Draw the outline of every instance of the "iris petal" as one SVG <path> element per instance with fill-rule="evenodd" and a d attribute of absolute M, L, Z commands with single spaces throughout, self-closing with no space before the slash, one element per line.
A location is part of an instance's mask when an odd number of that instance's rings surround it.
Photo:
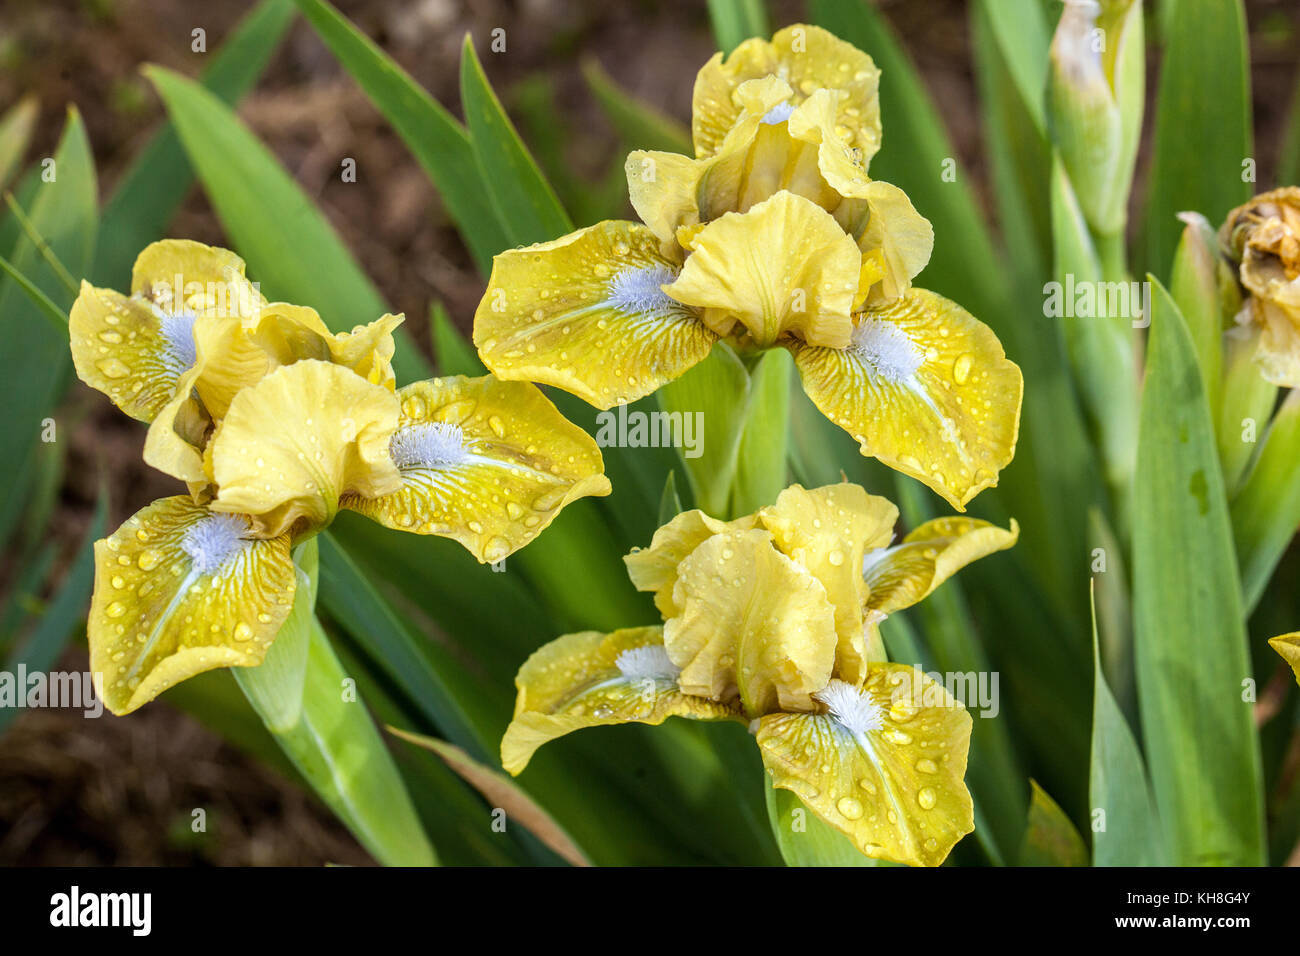
<path fill-rule="evenodd" d="M 829 714 L 785 713 L 762 717 L 755 737 L 774 786 L 793 791 L 819 817 L 848 836 L 866 855 L 911 865 L 938 866 L 958 840 L 973 830 L 973 805 L 964 781 L 972 722 L 970 715 L 943 687 L 915 669 L 899 664 L 873 664 L 862 692 L 838 680 L 817 696 L 830 704 Z"/>
<path fill-rule="evenodd" d="M 1019 368 L 1007 359 L 994 333 L 958 305 L 926 290 L 914 289 L 892 305 L 856 315 L 851 347 L 840 349 L 795 347 L 795 358 L 807 393 L 824 415 L 851 434 L 861 444 L 861 452 L 928 485 L 961 511 L 980 490 L 997 484 L 999 471 L 1013 458 L 1018 432 L 1023 383 Z"/>
<path fill-rule="evenodd" d="M 584 496 L 610 493 L 599 448 L 586 432 L 566 420 L 536 386 L 522 382 L 502 382 L 488 376 L 477 378 L 454 377 L 415 383 L 398 391 L 401 412 L 389 448 L 400 474 L 401 487 L 381 497 L 347 496 L 343 504 L 389 527 L 418 533 L 444 535 L 460 542 L 482 562 L 496 562 L 524 546 L 548 526 L 568 503 Z"/>
<path fill-rule="evenodd" d="M 634 722 L 656 725 L 673 716 L 707 720 L 741 719 L 739 711 L 729 706 L 682 693 L 674 680 L 674 669 L 663 653 L 662 628 L 645 627 L 620 630 L 607 634 L 590 631 L 562 636 L 537 650 L 521 668 L 516 679 L 518 695 L 513 719 L 501 743 L 502 766 L 511 774 L 520 774 L 540 745 L 580 728 Z"/>
<path fill-rule="evenodd" d="M 129 713 L 184 679 L 216 667 L 258 665 L 291 608 L 296 583 L 288 536 L 256 541 L 244 536 L 252 530 L 243 516 L 216 514 L 182 496 L 160 499 L 140 511 L 106 539 L 95 543 L 95 589 L 87 624 L 92 672 L 102 676 L 102 696 L 113 713 Z"/>
<path fill-rule="evenodd" d="M 652 231 L 638 224 L 611 221 L 598 224 L 554 241 L 498 254 L 488 288 L 475 316 L 474 341 L 486 366 L 501 379 L 530 381 L 559 386 L 601 409 L 633 401 L 675 378 L 706 357 L 718 337 L 701 323 L 696 311 L 666 295 L 662 287 L 676 277 L 681 260 L 664 254 Z"/>
<path fill-rule="evenodd" d="M 280 368 L 237 395 L 210 442 L 212 477 L 218 487 L 212 510 L 248 514 L 262 537 L 318 529 L 334 517 L 341 497 L 351 492 L 374 498 L 399 489 L 401 476 L 389 456 L 389 442 L 398 421 L 398 401 L 391 392 L 340 366 L 315 360 L 305 360 Z"/>

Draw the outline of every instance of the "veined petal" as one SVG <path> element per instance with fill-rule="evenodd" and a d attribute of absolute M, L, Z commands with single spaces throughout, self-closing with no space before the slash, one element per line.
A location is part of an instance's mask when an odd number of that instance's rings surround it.
<path fill-rule="evenodd" d="M 495 562 L 518 550 L 543 531 L 569 502 L 588 495 L 603 496 L 611 491 L 598 446 L 586 432 L 566 419 L 534 384 L 523 382 L 502 382 L 490 376 L 468 378 L 459 376 L 414 383 L 398 391 L 401 413 L 389 443 L 389 452 L 400 473 L 401 488 L 379 497 L 348 495 L 343 504 L 389 527 L 412 532 L 448 536 L 460 542 L 482 562 Z"/>
<path fill-rule="evenodd" d="M 296 583 L 288 536 L 264 540 L 251 540 L 249 522 L 242 516 L 213 513 L 183 496 L 160 499 L 138 512 L 109 537 L 95 543 L 95 587 L 87 626 L 92 672 L 102 676 L 102 697 L 111 711 L 121 715 L 136 709 L 179 681 L 216 667 L 259 665 L 291 608 Z"/>
<path fill-rule="evenodd" d="M 878 96 L 879 72 L 871 57 L 819 27 L 797 24 L 777 32 L 770 42 L 754 38 L 741 43 L 725 60 L 719 52 L 698 73 L 693 94 L 693 137 L 697 157 L 707 157 L 717 152 L 742 111 L 733 94 L 745 81 L 775 75 L 788 82 L 794 93 L 794 106 L 821 89 L 833 90 L 839 98 L 837 118 L 844 131 L 842 138 L 846 146 L 855 150 L 864 167 L 880 146 L 881 131 Z"/>
<path fill-rule="evenodd" d="M 195 324 L 201 319 L 222 319 L 235 324 L 257 314 L 265 303 L 256 287 L 244 277 L 244 262 L 229 251 L 186 240 L 165 240 L 151 244 L 140 253 L 133 268 L 132 293 L 129 298 L 111 290 L 97 289 L 84 282 L 70 314 L 70 341 L 76 369 L 83 381 L 108 395 L 126 413 L 142 421 L 151 422 L 175 394 L 180 377 L 196 362 Z"/>
<path fill-rule="evenodd" d="M 925 483 L 961 511 L 980 490 L 997 484 L 999 471 L 1013 458 L 1018 431 L 1023 382 L 1019 368 L 1007 359 L 994 333 L 955 303 L 926 290 L 912 289 L 895 304 L 856 315 L 851 346 L 844 349 L 796 347 L 795 357 L 806 392 L 821 412 L 860 442 L 861 452 Z"/>
<path fill-rule="evenodd" d="M 898 515 L 897 507 L 882 497 L 872 496 L 859 486 L 845 482 L 807 490 L 796 484 L 782 491 L 773 505 L 758 511 L 758 520 L 772 535 L 777 548 L 820 581 L 833 607 L 837 638 L 835 673 L 846 681 L 859 685 L 867 672 L 863 609 L 868 590 L 861 571 L 864 552 L 889 544 Z"/>
<path fill-rule="evenodd" d="M 636 549 L 623 557 L 630 579 L 637 590 L 654 592 L 654 603 L 665 619 L 676 616 L 682 610 L 674 603 L 673 596 L 681 562 L 702 543 L 713 535 L 736 530 L 747 530 L 755 527 L 757 522 L 754 516 L 747 516 L 728 522 L 713 518 L 697 508 L 679 514 L 656 531 L 649 547 Z"/>
<path fill-rule="evenodd" d="M 754 529 L 716 534 L 697 546 L 681 563 L 672 600 L 682 611 L 666 622 L 664 641 L 671 661 L 680 668 L 679 685 L 685 693 L 717 700 L 729 699 L 738 693 L 748 715 L 756 716 L 776 710 L 812 710 L 811 694 L 825 685 L 831 674 L 836 648 L 835 613 L 822 584 L 805 569 L 776 550 L 768 530 Z"/>
<path fill-rule="evenodd" d="M 707 356 L 718 336 L 702 324 L 695 311 L 667 295 L 662 287 L 676 277 L 681 261 L 664 255 L 654 234 L 642 225 L 610 220 L 553 241 L 496 255 L 488 288 L 475 316 L 474 341 L 485 364 L 498 378 L 550 384 L 565 389 L 601 409 L 633 401 L 674 379 Z"/>
<path fill-rule="evenodd" d="M 837 679 L 816 696 L 829 712 L 821 714 L 771 714 L 760 719 L 756 739 L 774 786 L 790 790 L 826 822 L 848 836 L 867 856 L 913 865 L 938 866 L 955 844 L 973 829 L 973 804 L 964 782 L 972 720 L 967 711 L 942 686 L 915 669 L 899 664 L 874 664 L 862 690 Z"/>
<path fill-rule="evenodd" d="M 677 279 L 664 290 L 675 299 L 703 310 L 703 320 L 720 335 L 729 334 L 738 321 L 760 346 L 769 346 L 786 334 L 810 343 L 838 349 L 848 345 L 852 326 L 850 316 L 861 270 L 861 251 L 830 214 L 811 201 L 784 191 L 742 213 L 729 213 L 709 223 L 694 239 L 694 249 Z"/>
<path fill-rule="evenodd" d="M 219 488 L 211 510 L 250 515 L 260 536 L 276 536 L 292 531 L 321 527 L 333 518 L 342 497 L 351 492 L 375 498 L 400 489 L 401 478 L 389 455 L 389 441 L 396 428 L 399 411 L 397 398 L 384 387 L 371 384 L 347 368 L 315 360 L 305 360 L 277 369 L 255 385 L 238 392 L 211 440 L 212 477 Z"/>
<path fill-rule="evenodd" d="M 656 725 L 673 716 L 707 720 L 740 719 L 740 712 L 730 706 L 682 693 L 675 682 L 676 670 L 664 652 L 661 627 L 645 627 L 620 630 L 607 634 L 590 631 L 562 636 L 537 650 L 524 664 L 515 680 L 518 692 L 514 716 L 501 743 L 502 766 L 512 774 L 520 774 L 540 745 L 581 728 L 632 722 Z"/>
<path fill-rule="evenodd" d="M 863 577 L 868 588 L 867 607 L 886 615 L 918 603 L 957 571 L 978 559 L 1013 546 L 1018 539 L 1018 525 L 1013 518 L 1008 531 L 983 520 L 955 516 L 936 519 L 924 523 L 906 535 L 900 544 L 868 552 L 863 563 Z"/>
<path fill-rule="evenodd" d="M 140 421 L 151 422 L 174 395 L 179 378 L 194 364 L 195 348 L 191 332 L 192 320 L 175 320 L 160 313 L 141 298 L 129 298 L 111 290 L 95 288 L 83 280 L 79 294 L 69 313 L 70 348 L 79 379 L 109 397 L 123 412 Z"/>
<path fill-rule="evenodd" d="M 1296 676 L 1297 682 L 1300 683 L 1300 632 L 1293 632 L 1288 634 L 1280 635 L 1270 639 L 1269 644 L 1291 667 Z"/>

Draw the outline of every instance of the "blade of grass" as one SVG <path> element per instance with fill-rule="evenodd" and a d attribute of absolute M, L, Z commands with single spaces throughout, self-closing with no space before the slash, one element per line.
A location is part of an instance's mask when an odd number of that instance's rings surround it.
<path fill-rule="evenodd" d="M 39 113 L 39 102 L 35 95 L 28 94 L 7 110 L 0 118 L 0 189 L 5 186 L 25 155 L 32 136 Z"/>
<path fill-rule="evenodd" d="M 1153 275 L 1148 277 L 1153 287 L 1149 361 L 1141 408 L 1133 535 L 1134 599 L 1137 681 L 1143 741 L 1156 800 L 1172 862 L 1177 865 L 1261 865 L 1264 852 L 1260 753 L 1251 705 L 1244 700 L 1243 683 L 1251 678 L 1232 535 L 1207 400 L 1191 337 L 1175 304 Z"/>
<path fill-rule="evenodd" d="M 708 8 L 714 36 L 719 49 L 728 54 L 747 38 L 756 37 L 766 38 L 769 34 L 768 22 L 763 0 L 708 0 Z"/>
<path fill-rule="evenodd" d="M 474 154 L 493 207 L 512 245 L 526 245 L 556 238 L 572 230 L 572 223 L 526 148 L 489 83 L 474 49 L 472 37 L 467 35 L 462 49 L 461 70 L 461 98 Z"/>
<path fill-rule="evenodd" d="M 295 0 L 314 29 L 396 131 L 433 182 L 482 274 L 490 272 L 492 257 L 513 244 L 488 197 L 488 185 L 481 176 L 469 135 L 460 123 L 391 58 L 328 3 L 318 0 Z"/>
<path fill-rule="evenodd" d="M 693 149 L 689 128 L 675 119 L 639 101 L 616 84 L 595 57 L 586 57 L 582 62 L 583 76 L 601 108 L 616 130 L 626 150 L 642 149 L 663 151 L 692 155 Z"/>
<path fill-rule="evenodd" d="M 1094 866 L 1159 866 L 1163 858 L 1161 828 L 1155 814 L 1144 764 L 1132 731 L 1110 690 L 1103 671 L 1094 605 L 1093 624 L 1093 653 L 1094 687 L 1089 788 L 1089 802 L 1092 814 L 1092 860 Z"/>
<path fill-rule="evenodd" d="M 1221 222 L 1228 210 L 1250 198 L 1254 176 L 1246 173 L 1254 166 L 1248 50 L 1245 13 L 1241 0 L 1164 0 L 1164 53 L 1157 94 L 1153 152 L 1145 214 L 1145 270 L 1167 278 L 1181 228 L 1178 212 L 1197 211 L 1214 223 Z"/>

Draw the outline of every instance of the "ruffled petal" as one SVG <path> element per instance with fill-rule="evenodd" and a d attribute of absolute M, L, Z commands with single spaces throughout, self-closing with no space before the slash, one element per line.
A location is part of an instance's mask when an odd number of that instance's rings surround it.
<path fill-rule="evenodd" d="M 830 679 L 836 648 L 835 613 L 822 584 L 805 569 L 776 550 L 771 534 L 764 529 L 718 533 L 702 543 L 680 564 L 673 602 L 682 610 L 665 624 L 665 644 L 671 661 L 680 668 L 679 686 L 688 694 L 726 701 L 738 693 L 748 715 L 756 716 L 776 710 L 811 710 L 811 695 Z"/>
<path fill-rule="evenodd" d="M 906 535 L 900 544 L 867 553 L 864 561 L 863 576 L 868 589 L 867 607 L 886 615 L 918 603 L 952 575 L 973 561 L 1013 546 L 1018 539 L 1018 525 L 1013 518 L 1009 531 L 982 520 L 953 516 L 928 521 Z"/>
<path fill-rule="evenodd" d="M 999 471 L 1013 458 L 1018 432 L 1023 383 L 1019 368 L 1007 359 L 994 333 L 958 305 L 926 290 L 913 289 L 893 305 L 856 315 L 851 347 L 841 349 L 796 347 L 795 358 L 807 393 L 824 415 L 851 434 L 861 444 L 861 452 L 925 483 L 961 511 L 980 490 L 997 484 Z"/>
<path fill-rule="evenodd" d="M 693 94 L 693 137 L 697 157 L 707 157 L 717 152 L 742 111 L 734 95 L 743 82 L 772 75 L 779 76 L 791 86 L 796 106 L 823 88 L 835 93 L 839 103 L 836 118 L 843 131 L 840 137 L 864 167 L 880 146 L 881 133 L 878 91 L 880 71 L 869 56 L 825 30 L 799 23 L 777 32 L 770 42 L 754 38 L 741 43 L 725 60 L 719 52 L 698 73 Z"/>
<path fill-rule="evenodd" d="M 706 358 L 718 336 L 702 324 L 694 310 L 668 296 L 662 287 L 676 278 L 681 261 L 664 254 L 652 231 L 638 224 L 610 221 L 587 228 L 557 240 L 496 255 L 492 275 L 475 317 L 474 341 L 486 366 L 501 379 L 539 382 L 563 388 L 601 409 L 642 398 Z"/>
<path fill-rule="evenodd" d="M 393 390 L 395 382 L 391 361 L 396 349 L 392 332 L 405 320 L 403 315 L 387 314 L 369 324 L 356 326 L 351 332 L 332 333 L 314 309 L 285 303 L 273 303 L 266 307 L 249 329 L 250 339 L 268 355 L 274 365 L 279 366 L 306 359 L 326 361 L 348 368 L 370 382 Z"/>
<path fill-rule="evenodd" d="M 258 288 L 245 277 L 245 262 L 232 252 L 190 240 L 167 239 L 153 243 L 140 252 L 132 268 L 132 297 L 142 297 L 168 315 L 217 316 L 245 320 L 254 318 L 266 303 Z"/>
<path fill-rule="evenodd" d="M 882 548 L 890 542 L 898 515 L 897 507 L 882 497 L 869 495 L 859 486 L 846 482 L 808 490 L 794 484 L 780 493 L 774 505 L 758 511 L 758 520 L 771 533 L 777 548 L 820 581 L 833 607 L 838 642 L 835 657 L 835 673 L 846 681 L 859 684 L 866 674 L 866 653 L 863 612 L 868 590 L 862 574 L 862 558 L 868 549 Z"/>
<path fill-rule="evenodd" d="M 540 745 L 580 728 L 634 722 L 656 725 L 673 716 L 707 720 L 742 719 L 734 707 L 682 693 L 675 682 L 675 668 L 664 653 L 661 627 L 623 629 L 607 634 L 590 631 L 562 636 L 539 649 L 525 662 L 516 679 L 518 694 L 513 718 L 501 743 L 502 766 L 512 774 L 520 774 Z"/>
<path fill-rule="evenodd" d="M 755 516 L 747 516 L 728 522 L 714 519 L 697 508 L 679 514 L 656 531 L 649 547 L 636 549 L 624 557 L 630 579 L 637 590 L 653 592 L 656 606 L 666 620 L 680 613 L 680 608 L 674 603 L 673 596 L 681 562 L 701 544 L 711 536 L 729 531 L 741 531 L 754 528 L 757 523 Z"/>
<path fill-rule="evenodd" d="M 102 697 L 111 711 L 121 715 L 136 709 L 179 681 L 216 667 L 259 665 L 291 608 L 296 582 L 288 536 L 253 541 L 248 521 L 240 515 L 215 514 L 181 496 L 158 500 L 137 513 L 108 538 L 95 543 L 95 587 L 87 625 L 92 671 L 102 677 Z"/>
<path fill-rule="evenodd" d="M 913 865 L 938 866 L 962 837 L 973 830 L 973 804 L 964 782 L 972 720 L 964 708 L 939 684 L 913 668 L 897 664 L 875 664 L 862 691 L 837 679 L 817 696 L 829 708 L 825 714 L 771 714 L 760 719 L 756 737 L 773 785 L 792 791 L 823 820 L 848 836 L 867 856 Z"/>
<path fill-rule="evenodd" d="M 522 382 L 503 382 L 488 376 L 473 379 L 459 376 L 414 383 L 398 391 L 401 413 L 388 447 L 400 474 L 401 488 L 379 497 L 348 495 L 342 504 L 394 529 L 453 537 L 483 562 L 497 562 L 525 545 L 543 531 L 569 502 L 588 495 L 603 496 L 611 491 L 598 446 L 585 431 L 565 419 L 536 386 Z"/>
<path fill-rule="evenodd" d="M 1289 664 L 1296 676 L 1298 684 L 1300 681 L 1300 631 L 1277 636 L 1269 640 L 1270 646 Z"/>
<path fill-rule="evenodd" d="M 705 226 L 694 239 L 694 249 L 677 279 L 664 289 L 672 298 L 703 310 L 703 320 L 720 335 L 729 334 L 738 321 L 760 346 L 770 346 L 784 335 L 793 335 L 806 342 L 840 349 L 848 344 L 852 326 L 850 315 L 858 286 L 861 258 L 860 250 L 830 214 L 811 201 L 783 191 L 743 213 L 729 213 Z"/>
<path fill-rule="evenodd" d="M 218 487 L 212 510 L 250 515 L 260 536 L 273 536 L 322 527 L 334 517 L 342 497 L 350 492 L 375 498 L 399 490 L 402 480 L 389 455 L 389 442 L 396 428 L 399 411 L 397 398 L 384 387 L 371 384 L 347 368 L 315 360 L 304 360 L 276 370 L 235 397 L 210 442 L 212 477 Z"/>

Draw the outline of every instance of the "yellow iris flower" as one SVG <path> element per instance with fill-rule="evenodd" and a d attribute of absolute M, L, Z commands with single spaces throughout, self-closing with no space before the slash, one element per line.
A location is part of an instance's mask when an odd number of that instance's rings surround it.
<path fill-rule="evenodd" d="M 127 714 L 181 680 L 214 667 L 259 665 L 290 609 L 297 582 L 291 548 L 326 527 L 341 507 L 358 511 L 392 528 L 455 538 L 483 562 L 498 561 L 529 542 L 573 499 L 610 493 L 599 449 L 585 432 L 568 422 L 534 385 L 454 376 L 394 388 L 392 331 L 403 319 L 391 314 L 346 333 L 332 334 L 312 309 L 264 300 L 233 253 L 188 241 L 168 240 L 146 247 L 135 263 L 130 296 L 84 284 L 70 314 L 71 349 L 78 375 L 133 417 L 149 423 L 144 456 L 151 465 L 188 483 L 191 494 L 154 501 L 95 547 L 96 577 L 88 628 L 92 670 L 103 678 L 102 696 L 112 712 Z"/>
<path fill-rule="evenodd" d="M 862 452 L 927 484 L 960 511 L 982 489 L 993 485 L 1015 451 L 1023 386 L 1019 368 L 1007 359 L 994 333 L 957 304 L 911 284 L 930 258 L 934 231 L 898 187 L 868 178 L 868 162 L 881 143 L 876 69 L 870 57 L 815 26 L 782 29 L 771 41 L 748 40 L 725 59 L 717 54 L 699 73 L 695 86 L 693 128 L 696 156 L 637 151 L 627 158 L 630 199 L 642 222 L 605 221 L 556 240 L 499 254 L 475 318 L 474 341 L 484 362 L 499 378 L 554 384 L 603 409 L 644 397 L 704 359 L 719 339 L 729 339 L 743 352 L 779 346 L 792 351 L 807 393 L 825 415 L 857 439 Z"/>
<path fill-rule="evenodd" d="M 664 625 L 565 635 L 537 650 L 518 671 L 515 715 L 501 743 L 503 767 L 520 774 L 541 744 L 580 728 L 631 722 L 658 724 L 672 716 L 706 720 L 737 720 L 750 725 L 774 785 L 790 790 L 825 821 L 845 834 L 867 855 L 915 865 L 938 865 L 973 826 L 972 801 L 963 781 L 973 720 L 939 683 L 912 667 L 886 661 L 877 625 L 889 614 L 915 604 L 967 563 L 1016 543 L 1018 528 L 1005 530 L 976 519 L 953 517 L 927 522 L 891 546 L 896 506 L 850 483 L 807 490 L 794 484 L 773 505 L 731 522 L 718 521 L 697 510 L 682 513 L 657 531 L 650 546 L 624 558 L 635 587 L 653 593 Z"/>

